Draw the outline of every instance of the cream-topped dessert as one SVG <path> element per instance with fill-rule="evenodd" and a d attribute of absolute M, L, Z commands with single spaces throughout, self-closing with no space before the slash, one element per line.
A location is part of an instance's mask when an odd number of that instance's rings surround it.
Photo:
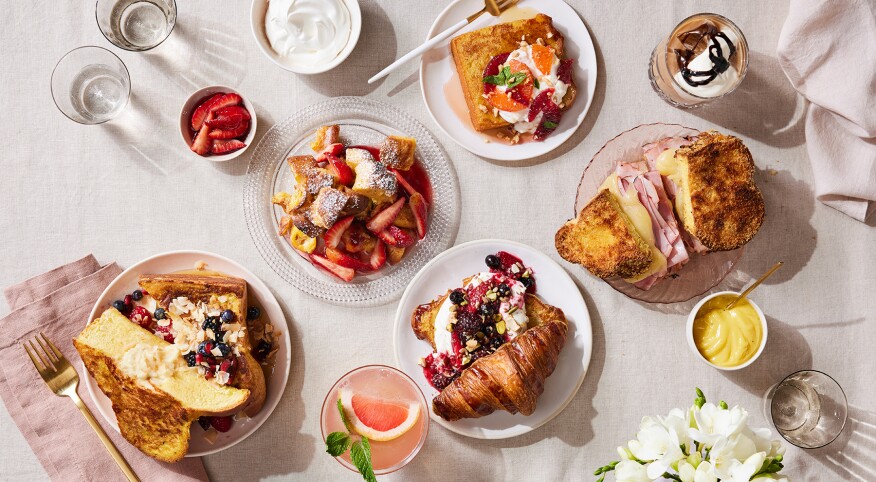
<path fill-rule="evenodd" d="M 343 0 L 270 0 L 265 19 L 265 32 L 272 49 L 278 54 L 294 63 L 304 66 L 316 66 L 329 62 L 340 54 L 349 41 L 352 30 L 351 14 Z"/>
<path fill-rule="evenodd" d="M 487 256 L 485 261 L 490 270 L 476 274 L 467 280 L 464 286 L 450 292 L 443 300 L 434 317 L 434 352 L 421 360 L 425 376 L 435 389 L 442 390 L 460 375 L 463 369 L 479 358 L 493 353 L 505 343 L 514 340 L 528 328 L 529 319 L 526 312 L 525 294 L 535 292 L 535 283 L 532 270 L 528 268 L 516 257 L 506 252 Z"/>
<path fill-rule="evenodd" d="M 731 61 L 736 52 L 735 44 L 739 41 L 730 29 L 720 30 L 709 22 L 692 32 L 688 32 L 687 35 L 701 35 L 691 49 L 675 51 L 679 64 L 680 69 L 674 76 L 675 80 L 681 88 L 690 93 L 700 97 L 709 98 L 718 97 L 728 92 L 740 82 L 740 75 Z"/>

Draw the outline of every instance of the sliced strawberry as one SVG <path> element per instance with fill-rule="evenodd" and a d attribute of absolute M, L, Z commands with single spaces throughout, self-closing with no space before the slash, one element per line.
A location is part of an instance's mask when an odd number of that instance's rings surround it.
<path fill-rule="evenodd" d="M 403 207 L 405 202 L 405 198 L 400 198 L 391 205 L 374 216 L 366 223 L 366 227 L 371 231 L 375 233 L 379 233 L 391 225 Z"/>
<path fill-rule="evenodd" d="M 379 238 L 388 244 L 398 247 L 408 247 L 413 246 L 416 242 L 417 238 L 411 231 L 396 227 L 397 226 L 389 226 L 388 228 L 378 233 L 377 234 Z"/>
<path fill-rule="evenodd" d="M 243 106 L 229 106 L 214 111 L 214 119 L 204 122 L 211 127 L 222 129 L 230 129 L 238 126 L 245 121 L 249 121 L 251 117 L 248 111 Z"/>
<path fill-rule="evenodd" d="M 342 159 L 330 154 L 326 155 L 329 164 L 327 168 L 334 176 L 338 178 L 338 182 L 343 185 L 352 186 L 355 181 L 355 174 L 348 164 Z"/>
<path fill-rule="evenodd" d="M 380 269 L 386 262 L 387 258 L 387 254 L 385 245 L 382 240 L 378 240 L 377 244 L 374 250 L 371 255 L 370 260 L 370 265 L 371 269 L 376 270 Z"/>
<path fill-rule="evenodd" d="M 340 143 L 333 143 L 326 147 L 322 152 L 328 155 L 339 157 L 344 154 L 345 150 L 344 144 Z"/>
<path fill-rule="evenodd" d="M 414 193 L 409 200 L 410 205 L 413 212 L 416 223 L 417 231 L 419 239 L 423 239 L 426 235 L 428 214 L 427 210 L 427 206 L 423 196 L 418 193 Z"/>
<path fill-rule="evenodd" d="M 350 268 L 359 271 L 371 271 L 371 266 L 370 264 L 353 257 L 336 249 L 330 248 L 326 248 L 326 255 L 329 260 L 343 267 Z"/>
<path fill-rule="evenodd" d="M 325 244 L 327 248 L 337 248 L 340 243 L 342 236 L 344 233 L 354 220 L 354 216 L 350 216 L 337 221 L 329 230 L 324 233 L 323 238 Z"/>
<path fill-rule="evenodd" d="M 311 254 L 309 257 L 316 266 L 321 267 L 342 280 L 348 282 L 352 280 L 355 276 L 355 270 L 350 268 L 344 267 L 337 264 L 322 256 Z"/>
<path fill-rule="evenodd" d="M 194 131 L 199 131 L 211 110 L 213 103 L 224 95 L 219 92 L 202 103 L 195 109 L 191 119 L 191 126 Z"/>
<path fill-rule="evenodd" d="M 208 155 L 211 151 L 212 147 L 212 141 L 209 135 L 211 130 L 209 126 L 205 125 L 201 127 L 192 143 L 191 150 L 196 153 L 202 156 Z"/>
<path fill-rule="evenodd" d="M 407 180 L 403 176 L 401 173 L 394 169 L 389 169 L 395 176 L 398 182 L 408 193 L 410 195 L 416 194 L 417 192 Z"/>
<path fill-rule="evenodd" d="M 245 143 L 239 140 L 235 139 L 226 140 L 220 139 L 214 139 L 212 142 L 212 153 L 217 155 L 224 154 L 235 151 L 242 148 L 246 147 Z"/>
<path fill-rule="evenodd" d="M 241 122 L 238 126 L 227 129 L 215 129 L 210 132 L 209 137 L 215 139 L 230 139 L 243 136 L 248 130 L 250 126 L 250 122 L 245 120 Z"/>
<path fill-rule="evenodd" d="M 242 98 L 240 95 L 233 93 L 226 93 L 212 103 L 210 107 L 210 111 L 214 112 L 225 107 L 231 106 L 238 105 L 242 103 Z"/>

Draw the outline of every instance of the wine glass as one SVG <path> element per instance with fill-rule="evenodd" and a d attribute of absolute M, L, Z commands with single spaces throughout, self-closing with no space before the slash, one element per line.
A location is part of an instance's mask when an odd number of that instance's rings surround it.
<path fill-rule="evenodd" d="M 846 423 L 848 410 L 847 400 L 841 387 L 834 379 L 822 372 L 814 370 L 802 370 L 789 375 L 772 389 L 768 396 L 770 403 L 770 416 L 779 433 L 789 442 L 799 447 L 808 449 L 822 447 L 830 443 L 840 435 Z"/>

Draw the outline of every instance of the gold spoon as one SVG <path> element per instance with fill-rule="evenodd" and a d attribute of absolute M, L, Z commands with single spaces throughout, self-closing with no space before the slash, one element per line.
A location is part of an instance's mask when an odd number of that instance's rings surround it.
<path fill-rule="evenodd" d="M 728 310 L 732 307 L 738 302 L 744 298 L 749 294 L 778 269 L 783 265 L 783 262 L 778 262 L 757 280 L 748 288 L 726 306 L 723 310 Z"/>

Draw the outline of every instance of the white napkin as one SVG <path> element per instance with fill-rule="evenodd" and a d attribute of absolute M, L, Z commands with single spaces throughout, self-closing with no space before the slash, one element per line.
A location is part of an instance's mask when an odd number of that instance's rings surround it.
<path fill-rule="evenodd" d="M 820 201 L 860 221 L 864 221 L 870 203 L 876 201 L 876 3 L 872 0 L 790 1 L 790 10 L 780 35 L 777 52 L 781 66 L 791 83 L 811 104 L 807 115 L 805 129 L 808 152 L 815 177 L 815 194 Z"/>

